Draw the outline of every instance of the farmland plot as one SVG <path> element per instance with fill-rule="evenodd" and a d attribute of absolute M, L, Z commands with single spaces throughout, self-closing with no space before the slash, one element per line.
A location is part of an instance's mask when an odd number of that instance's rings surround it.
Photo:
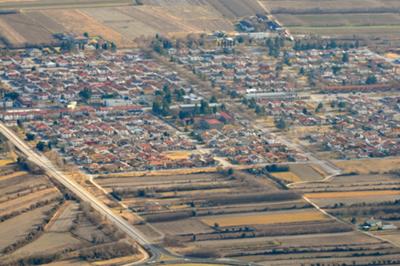
<path fill-rule="evenodd" d="M 52 205 L 47 205 L 40 208 L 35 209 L 0 223 L 0 250 L 11 244 L 20 240 L 24 239 L 26 234 L 32 229 L 34 225 L 38 224 L 42 219 L 44 217 L 44 213 L 49 210 L 54 206 Z"/>
<path fill-rule="evenodd" d="M 29 254 L 39 254 L 45 251 L 49 253 L 55 253 L 64 250 L 68 248 L 75 249 L 79 248 L 81 245 L 81 241 L 72 236 L 70 233 L 58 233 L 48 232 L 50 233 L 45 233 L 36 240 L 21 248 L 17 250 L 14 254 L 18 256 L 18 255 Z"/>
<path fill-rule="evenodd" d="M 297 0 L 260 0 L 274 13 L 281 13 L 288 12 L 286 13 L 294 12 L 316 12 L 316 10 L 327 12 L 337 12 L 341 11 L 352 12 L 359 10 L 389 9 L 393 9 L 400 8 L 400 4 L 398 1 L 384 0 L 337 0 L 331 1 Z"/>
<path fill-rule="evenodd" d="M 147 5 L 172 6 L 185 5 L 193 7 L 198 6 L 207 6 L 207 8 L 213 8 L 216 12 L 220 13 L 223 17 L 231 19 L 236 19 L 242 17 L 255 15 L 255 14 L 264 12 L 264 10 L 256 0 L 200 0 L 143 0 L 144 4 Z"/>
<path fill-rule="evenodd" d="M 324 220 L 328 218 L 317 211 L 301 211 L 297 212 L 283 212 L 267 213 L 251 214 L 234 216 L 210 217 L 201 220 L 209 226 L 213 226 L 214 224 L 218 224 L 221 226 L 241 226 L 246 225 L 269 224 L 299 222 L 313 221 Z"/>
<path fill-rule="evenodd" d="M 97 35 L 102 37 L 107 40 L 113 40 L 115 43 L 123 45 L 126 41 L 121 34 L 106 26 L 101 23 L 81 10 L 75 9 L 60 9 L 56 10 L 43 10 L 42 12 L 47 16 L 61 24 L 68 32 L 72 32 L 80 35 L 87 32 L 93 36 Z"/>
<path fill-rule="evenodd" d="M 0 204 L 0 214 L 2 215 L 15 211 L 23 210 L 36 202 L 43 201 L 49 201 L 56 198 L 60 196 L 60 195 L 59 191 L 55 188 L 50 188 L 32 193 L 4 202 Z"/>
<path fill-rule="evenodd" d="M 334 162 L 338 167 L 343 169 L 347 173 L 355 172 L 361 174 L 367 174 L 376 172 L 381 173 L 388 172 L 399 169 L 400 161 L 400 157 L 392 157 L 394 158 L 372 159 L 352 160 L 342 161 L 338 161 Z"/>
<path fill-rule="evenodd" d="M 10 42 L 19 45 L 26 43 L 34 44 L 38 44 L 49 43 L 53 42 L 52 34 L 50 31 L 34 21 L 29 15 L 22 13 L 17 14 L 13 14 L 1 15 L 0 19 L 2 27 L 5 33 L 3 37 L 8 38 Z"/>

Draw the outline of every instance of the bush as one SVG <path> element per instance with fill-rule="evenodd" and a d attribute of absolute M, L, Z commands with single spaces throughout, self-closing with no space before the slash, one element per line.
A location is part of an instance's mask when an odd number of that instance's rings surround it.
<path fill-rule="evenodd" d="M 137 254 L 139 249 L 123 241 L 118 241 L 120 242 L 106 244 L 97 246 L 91 248 L 85 249 L 80 250 L 79 257 L 84 260 L 91 261 L 102 260 L 106 260 L 114 258 Z"/>

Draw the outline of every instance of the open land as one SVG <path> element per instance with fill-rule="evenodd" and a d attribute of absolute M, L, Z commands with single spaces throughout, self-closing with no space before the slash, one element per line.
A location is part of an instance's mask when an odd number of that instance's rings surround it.
<path fill-rule="evenodd" d="M 95 249 L 99 245 L 105 246 L 110 245 L 121 245 L 122 249 L 127 248 L 124 244 L 118 243 L 119 239 L 114 229 L 107 224 L 88 207 L 71 200 L 65 201 L 60 191 L 54 185 L 47 176 L 40 174 L 34 174 L 21 169 L 18 164 L 9 159 L 3 159 L 9 163 L 0 167 L 0 189 L 1 193 L 0 208 L 0 258 L 5 265 L 27 261 L 31 258 L 37 257 L 37 261 L 50 262 L 65 259 L 76 259 L 80 260 L 84 250 Z M 138 256 L 132 258 L 126 262 L 130 262 L 140 259 Z M 91 260 L 96 259 L 88 256 L 85 260 Z M 102 223 L 102 230 L 97 226 Z M 110 253 L 110 257 L 116 256 Z"/>

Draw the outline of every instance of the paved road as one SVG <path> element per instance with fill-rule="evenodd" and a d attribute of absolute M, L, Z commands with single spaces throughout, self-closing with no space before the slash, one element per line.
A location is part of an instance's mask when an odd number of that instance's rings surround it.
<path fill-rule="evenodd" d="M 83 187 L 71 180 L 61 172 L 55 168 L 51 162 L 46 157 L 35 152 L 11 130 L 7 128 L 4 124 L 0 122 L 0 133 L 2 134 L 20 150 L 31 161 L 44 169 L 49 176 L 55 179 L 71 191 L 79 198 L 84 201 L 89 203 L 92 207 L 103 215 L 117 226 L 122 231 L 138 243 L 150 253 L 148 260 L 143 260 L 138 264 L 155 264 L 160 261 L 161 255 L 165 255 L 169 257 L 175 258 L 174 262 L 182 262 L 222 264 L 237 265 L 244 266 L 256 264 L 239 261 L 232 259 L 227 260 L 211 259 L 203 259 L 187 258 L 172 254 L 166 250 L 153 244 L 138 230 L 106 206 L 94 196 L 84 189 Z M 126 264 L 129 265 L 135 265 L 139 263 Z"/>
<path fill-rule="evenodd" d="M 113 223 L 121 230 L 147 250 L 150 254 L 149 261 L 157 261 L 163 252 L 157 247 L 151 244 L 151 242 L 138 230 L 131 225 L 117 214 L 115 213 L 87 191 L 83 187 L 71 180 L 61 172 L 55 168 L 51 162 L 45 157 L 35 152 L 12 131 L 6 127 L 3 123 L 0 123 L 0 132 L 34 163 L 44 169 L 49 176 L 55 179 L 71 191 L 79 198 L 84 201 L 89 203 L 92 207 L 103 215 Z"/>

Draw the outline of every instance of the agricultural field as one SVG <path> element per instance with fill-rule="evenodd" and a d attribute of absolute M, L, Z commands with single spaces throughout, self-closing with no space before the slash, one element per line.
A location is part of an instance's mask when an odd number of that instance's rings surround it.
<path fill-rule="evenodd" d="M 394 11 L 400 8 L 400 3 L 396 1 L 388 0 L 342 0 L 326 1 L 304 0 L 261 0 L 262 3 L 267 6 L 272 13 L 309 13 L 318 11 L 322 13 L 358 13 L 367 10 L 373 11 L 374 10 Z"/>
<path fill-rule="evenodd" d="M 387 226 L 387 229 L 377 231 L 376 235 L 394 245 L 398 245 L 399 241 L 398 227 L 400 223 L 399 209 L 400 193 L 398 189 L 400 184 L 398 172 L 388 173 L 379 173 L 377 172 L 370 174 L 347 174 L 336 176 L 324 182 L 312 183 L 295 184 L 290 188 L 299 193 L 302 193 L 307 200 L 316 204 L 330 214 L 359 228 L 369 219 L 375 219 Z"/>
<path fill-rule="evenodd" d="M 258 2 L 257 0 L 204 0 L 154 0 L 145 0 L 142 2 L 146 5 L 170 6 L 186 6 L 192 8 L 196 6 L 204 6 L 222 15 L 223 17 L 233 19 L 254 15 L 258 13 L 266 12 L 263 8 Z"/>
<path fill-rule="evenodd" d="M 133 222 L 143 233 L 156 242 L 160 242 L 170 250 L 190 256 L 199 257 L 226 257 L 261 263 L 279 262 L 289 258 L 296 259 L 315 259 L 330 254 L 337 261 L 344 260 L 357 252 L 365 252 L 365 256 L 375 250 L 389 254 L 393 258 L 397 256 L 399 251 L 390 244 L 355 231 L 352 226 L 329 217 L 313 208 L 296 193 L 281 190 L 268 176 L 260 173 L 254 174 L 237 170 L 233 174 L 221 173 L 206 173 L 175 175 L 163 175 L 133 176 L 125 175 L 100 176 L 95 179 L 96 183 L 108 191 L 110 195 L 127 207 L 136 215 L 141 216 Z M 301 165 L 293 170 L 302 177 L 317 173 L 313 168 Z M 337 252 L 338 245 L 344 248 L 341 252 Z"/>
<path fill-rule="evenodd" d="M 319 181 L 323 180 L 326 175 L 326 173 L 317 166 L 312 164 L 293 164 L 288 166 L 288 171 L 284 171 L 272 172 L 271 175 L 276 178 L 286 183 L 310 182 L 315 181 Z"/>
<path fill-rule="evenodd" d="M 45 17 L 41 17 L 40 14 L 33 14 L 20 13 L 18 14 L 6 14 L 0 15 L 0 23 L 1 33 L 2 37 L 10 43 L 16 46 L 22 46 L 28 43 L 31 44 L 36 45 L 53 43 L 56 41 L 52 38 L 52 34 L 61 29 L 54 20 L 52 21 Z"/>
<path fill-rule="evenodd" d="M 344 232 L 342 233 L 305 235 L 262 237 L 254 239 L 233 239 L 214 241 L 203 241 L 195 243 L 197 249 L 217 250 L 223 253 L 237 254 L 242 250 L 256 250 L 250 254 L 252 255 L 244 256 L 243 259 L 255 262 L 262 265 L 298 265 L 299 261 L 310 261 L 313 263 L 325 261 L 328 263 L 345 261 L 349 258 L 358 250 L 368 251 L 368 249 L 387 250 L 394 250 L 387 244 L 373 238 L 368 237 L 358 232 Z M 333 253 L 332 250 L 339 246 L 343 248 L 342 252 Z M 335 254 L 335 259 L 329 257 Z M 326 256 L 326 260 L 321 258 Z M 362 260 L 358 257 L 357 261 Z"/>
<path fill-rule="evenodd" d="M 390 158 L 386 158 L 366 159 L 354 160 L 338 161 L 334 161 L 335 165 L 342 169 L 346 173 L 356 173 L 360 174 L 379 173 L 386 173 L 400 169 L 400 157 L 392 157 Z"/>
<path fill-rule="evenodd" d="M 238 0 L 201 1 L 196 0 L 174 1 L 159 0 L 143 1 L 143 5 L 132 5 L 132 1 L 121 0 L 111 3 L 101 0 L 93 0 L 83 3 L 73 0 L 65 0 L 58 2 L 51 0 L 39 0 L 35 1 L 6 1 L 0 2 L 0 9 L 9 7 L 22 8 L 20 12 L 9 14 L 0 14 L 0 23 L 1 35 L 11 46 L 20 47 L 26 45 L 36 45 L 53 43 L 57 41 L 51 36 L 56 33 L 71 33 L 77 35 L 81 35 L 86 32 L 93 36 L 100 36 L 104 39 L 116 43 L 118 47 L 135 47 L 137 39 L 145 37 L 154 37 L 157 33 L 172 36 L 183 36 L 190 34 L 219 31 L 233 32 L 236 21 L 240 18 L 265 12 L 256 0 L 249 0 L 245 2 Z"/>
<path fill-rule="evenodd" d="M 202 220 L 206 224 L 210 226 L 217 224 L 224 227 L 234 226 L 253 225 L 276 224 L 283 223 L 315 221 L 328 219 L 318 211 L 311 210 L 313 211 L 287 212 L 272 212 L 256 214 L 248 213 L 250 214 L 233 216 L 232 215 L 222 216 L 214 216 L 208 217 Z"/>
<path fill-rule="evenodd" d="M 90 261 L 137 254 L 128 263 L 141 258 L 134 244 L 126 244 L 123 235 L 96 213 L 89 206 L 70 200 L 65 200 L 62 193 L 51 181 L 46 175 L 31 172 L 21 169 L 22 165 L 14 162 L 10 159 L 4 158 L 0 167 L 0 259 L 3 265 L 14 265 L 13 263 L 23 264 L 27 261 L 34 258 L 42 262 L 51 262 L 59 260 L 83 260 Z M 97 250 L 101 250 L 104 256 L 98 258 L 92 254 Z M 115 245 L 122 249 L 117 252 L 111 248 Z"/>
<path fill-rule="evenodd" d="M 399 39 L 399 35 L 394 34 L 400 30 L 400 16 L 397 14 L 400 9 L 400 5 L 398 1 L 382 0 L 355 0 L 347 1 L 343 0 L 327 1 L 321 1 L 303 0 L 299 1 L 289 0 L 282 1 L 274 0 L 262 0 L 262 2 L 271 12 L 276 18 L 294 34 L 309 34 L 326 35 L 340 37 L 348 37 L 355 36 L 368 39 L 376 37 L 381 37 L 387 39 Z"/>

